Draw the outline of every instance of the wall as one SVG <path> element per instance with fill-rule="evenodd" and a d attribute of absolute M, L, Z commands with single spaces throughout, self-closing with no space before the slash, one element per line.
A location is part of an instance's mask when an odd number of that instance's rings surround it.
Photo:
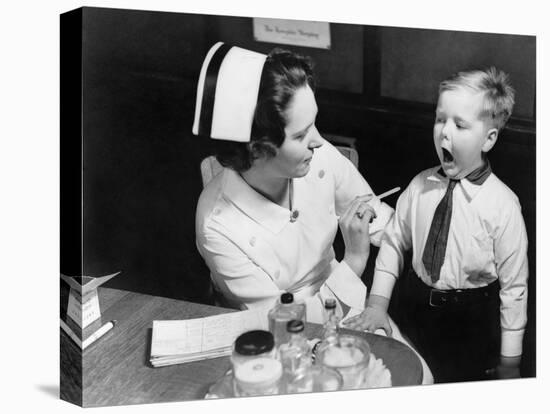
<path fill-rule="evenodd" d="M 380 28 L 381 36 L 381 95 L 408 101 L 434 103 L 437 96 L 438 83 L 456 71 L 494 66 L 508 73 L 517 92 L 514 115 L 533 119 L 534 114 L 535 92 L 535 68 L 533 64 L 523 64 L 527 62 L 535 63 L 536 46 L 534 36 L 525 36 L 417 29 L 408 29 L 386 27 Z"/>
<path fill-rule="evenodd" d="M 83 130 L 84 260 L 83 267 L 85 274 L 97 275 L 122 270 L 122 274 L 113 279 L 108 285 L 145 293 L 195 300 L 205 299 L 209 286 L 207 269 L 196 252 L 194 238 L 194 215 L 195 203 L 202 188 L 198 163 L 208 149 L 198 144 L 198 139 L 190 134 L 194 107 L 196 80 L 206 48 L 204 36 L 206 22 L 204 16 L 117 10 L 84 8 L 83 41 Z"/>
<path fill-rule="evenodd" d="M 291 49 L 297 52 L 311 57 L 315 64 L 315 72 L 321 87 L 344 92 L 363 93 L 363 61 L 364 57 L 363 38 L 363 29 L 362 25 L 331 24 L 330 28 L 331 36 L 331 50 L 282 45 L 266 42 L 260 42 L 254 41 L 252 27 L 252 18 L 238 17 L 221 17 L 216 20 L 218 39 L 233 45 L 251 49 L 266 54 L 274 48 L 279 47 L 286 49 Z"/>

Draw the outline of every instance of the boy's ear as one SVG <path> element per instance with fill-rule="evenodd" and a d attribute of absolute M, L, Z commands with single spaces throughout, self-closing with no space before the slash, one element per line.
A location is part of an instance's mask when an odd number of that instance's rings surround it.
<path fill-rule="evenodd" d="M 498 129 L 496 128 L 492 128 L 488 130 L 486 134 L 485 141 L 482 147 L 482 151 L 486 153 L 490 151 L 496 143 L 496 142 L 498 138 Z"/>

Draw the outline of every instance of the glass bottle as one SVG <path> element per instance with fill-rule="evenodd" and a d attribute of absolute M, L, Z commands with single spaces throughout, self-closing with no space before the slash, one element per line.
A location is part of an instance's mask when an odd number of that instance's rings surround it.
<path fill-rule="evenodd" d="M 283 366 L 283 370 L 292 373 L 303 367 L 308 367 L 311 363 L 311 358 L 309 346 L 306 338 L 304 334 L 304 325 L 303 321 L 297 320 L 292 320 L 287 323 L 287 330 L 289 334 L 289 341 L 280 345 L 278 353 Z"/>
<path fill-rule="evenodd" d="M 284 377 L 286 385 L 286 391 L 290 393 L 311 391 L 313 382 L 312 377 L 308 375 L 308 371 L 311 366 L 311 352 L 306 338 L 304 334 L 304 322 L 300 320 L 292 320 L 287 323 L 287 330 L 289 334 L 289 341 L 281 344 L 278 353 L 282 364 Z"/>
<path fill-rule="evenodd" d="M 288 292 L 282 294 L 276 305 L 268 312 L 269 330 L 273 334 L 276 348 L 283 343 L 288 342 L 289 338 L 286 325 L 291 320 L 298 320 L 305 321 L 306 307 L 304 303 L 295 303 L 293 294 Z"/>
<path fill-rule="evenodd" d="M 235 341 L 231 358 L 233 369 L 233 375 L 234 379 L 233 383 L 235 396 L 244 396 L 271 395 L 278 394 L 280 390 L 280 382 L 282 375 L 282 366 L 280 362 L 276 357 L 273 336 L 270 332 L 261 330 L 256 330 L 243 333 Z"/>
<path fill-rule="evenodd" d="M 323 341 L 332 342 L 336 341 L 340 319 L 336 313 L 336 300 L 333 298 L 329 298 L 325 300 L 325 320 L 323 332 Z"/>

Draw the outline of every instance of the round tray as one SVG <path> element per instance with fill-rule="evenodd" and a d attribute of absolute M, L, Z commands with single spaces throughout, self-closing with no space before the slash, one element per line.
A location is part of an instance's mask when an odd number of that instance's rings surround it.
<path fill-rule="evenodd" d="M 363 383 L 358 389 L 380 388 L 391 387 L 392 385 L 391 376 L 390 372 L 383 363 L 382 359 L 376 358 L 374 354 L 371 353 L 371 357 L 367 369 L 367 374 Z M 207 393 L 204 398 L 206 399 L 229 398 L 235 397 L 233 387 L 233 373 L 230 368 L 220 379 L 210 386 Z"/>

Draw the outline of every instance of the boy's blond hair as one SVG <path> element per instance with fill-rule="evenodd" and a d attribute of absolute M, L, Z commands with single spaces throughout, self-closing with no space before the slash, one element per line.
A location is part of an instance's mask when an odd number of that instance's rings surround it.
<path fill-rule="evenodd" d="M 505 125 L 511 115 L 515 101 L 515 92 L 510 83 L 509 77 L 506 73 L 495 68 L 495 66 L 485 70 L 476 70 L 460 72 L 441 82 L 439 86 L 439 94 L 445 91 L 461 88 L 469 88 L 474 91 L 484 93 L 484 108 L 480 114 L 480 117 L 488 118 L 492 124 L 492 126 L 500 131 Z"/>

